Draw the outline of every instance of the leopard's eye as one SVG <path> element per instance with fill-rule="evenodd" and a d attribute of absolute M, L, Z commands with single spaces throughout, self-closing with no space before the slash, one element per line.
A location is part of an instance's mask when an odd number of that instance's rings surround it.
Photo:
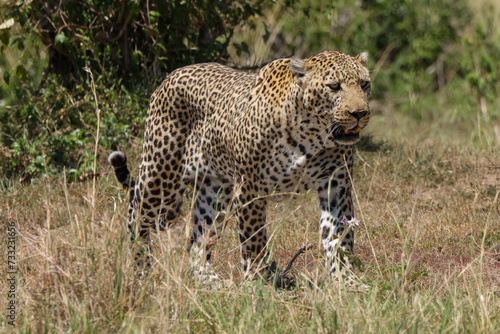
<path fill-rule="evenodd" d="M 339 83 L 335 82 L 335 83 L 326 84 L 327 88 L 328 87 L 335 92 L 339 92 L 341 89 L 341 85 Z"/>
<path fill-rule="evenodd" d="M 369 90 L 370 86 L 370 82 L 368 81 L 362 80 L 364 81 L 361 81 L 360 85 L 362 89 L 363 90 L 365 91 Z"/>

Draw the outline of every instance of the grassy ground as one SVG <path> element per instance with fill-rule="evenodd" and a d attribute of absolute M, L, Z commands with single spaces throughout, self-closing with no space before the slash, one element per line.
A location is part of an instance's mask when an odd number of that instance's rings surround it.
<path fill-rule="evenodd" d="M 450 332 L 495 333 L 500 329 L 500 212 L 499 204 L 500 154 L 493 124 L 450 122 L 446 117 L 425 121 L 406 116 L 382 103 L 373 102 L 374 116 L 356 155 L 357 163 L 354 176 L 356 212 L 362 223 L 357 232 L 355 250 L 364 265 L 357 273 L 371 287 L 367 293 L 353 292 L 331 284 L 323 271 L 322 251 L 317 246 L 298 259 L 291 274 L 298 279 L 297 287 L 290 291 L 276 291 L 261 281 L 242 281 L 236 232 L 232 221 L 215 250 L 215 269 L 226 284 L 222 289 L 214 289 L 196 282 L 187 268 L 188 255 L 185 251 L 188 230 L 185 223 L 154 237 L 155 266 L 151 274 L 141 280 L 134 280 L 124 224 L 124 196 L 107 164 L 102 160 L 95 186 L 92 181 L 67 184 L 62 176 L 42 177 L 25 186 L 14 181 L 2 185 L 0 212 L 2 239 L 7 240 L 7 222 L 16 222 L 18 237 L 16 242 L 15 263 L 18 268 L 16 287 L 16 327 L 21 332 L 244 332 L 371 332 Z M 319 213 L 316 195 L 310 194 L 279 203 L 269 203 L 271 246 L 279 266 L 283 267 L 301 246 L 318 240 Z M 132 165 L 137 163 L 139 146 L 128 151 Z M 2 242 L 0 248 L 3 257 L 7 258 L 7 242 Z M 9 287 L 3 279 L 0 291 L 6 297 Z M 0 324 L 7 329 L 6 312 L 2 311 Z M 437 109 L 445 115 L 446 107 L 438 104 Z M 3 308 L 10 299 L 2 298 Z"/>

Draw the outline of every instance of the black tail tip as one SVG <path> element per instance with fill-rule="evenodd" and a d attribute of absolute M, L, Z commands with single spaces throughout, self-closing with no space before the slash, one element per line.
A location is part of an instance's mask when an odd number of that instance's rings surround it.
<path fill-rule="evenodd" d="M 113 168 L 118 168 L 124 166 L 126 166 L 127 162 L 127 159 L 124 153 L 120 151 L 115 151 L 110 154 L 108 158 L 108 162 L 112 165 Z"/>

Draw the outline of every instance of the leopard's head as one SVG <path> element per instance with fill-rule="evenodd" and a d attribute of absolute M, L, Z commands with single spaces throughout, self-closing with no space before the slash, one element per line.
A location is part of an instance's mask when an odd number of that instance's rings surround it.
<path fill-rule="evenodd" d="M 318 129 L 325 146 L 331 146 L 336 144 L 349 145 L 356 143 L 359 139 L 359 133 L 368 123 L 370 116 L 370 111 L 368 101 L 370 95 L 371 83 L 368 69 L 366 68 L 368 57 L 367 53 L 362 53 L 355 57 L 350 56 L 344 53 L 333 51 L 326 51 L 305 60 L 292 59 L 289 66 L 295 83 L 300 86 L 303 106 L 307 113 L 308 117 L 314 117 L 322 128 Z"/>

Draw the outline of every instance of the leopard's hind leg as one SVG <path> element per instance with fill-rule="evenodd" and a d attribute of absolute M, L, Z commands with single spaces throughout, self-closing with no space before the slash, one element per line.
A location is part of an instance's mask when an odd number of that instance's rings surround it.
<path fill-rule="evenodd" d="M 143 150 L 137 179 L 131 188 L 130 203 L 128 209 L 127 225 L 131 235 L 131 242 L 134 253 L 135 262 L 137 267 L 150 267 L 151 239 L 150 234 L 152 230 L 160 231 L 173 224 L 177 221 L 181 211 L 184 191 L 186 186 L 182 178 L 185 167 L 186 138 L 190 128 L 190 120 L 187 114 L 178 113 L 174 107 L 170 105 L 168 101 L 159 99 L 153 95 L 146 121 Z M 122 185 L 126 180 L 130 180 L 130 176 L 120 175 L 124 172 L 123 159 L 109 159 Z"/>
<path fill-rule="evenodd" d="M 227 212 L 232 195 L 232 182 L 226 178 L 210 177 L 200 177 L 196 188 L 194 210 L 193 209 L 194 220 L 189 249 L 192 254 L 192 265 L 198 276 L 204 276 L 217 277 L 209 269 L 212 262 L 212 248 L 222 232 L 227 222 L 226 217 Z"/>

